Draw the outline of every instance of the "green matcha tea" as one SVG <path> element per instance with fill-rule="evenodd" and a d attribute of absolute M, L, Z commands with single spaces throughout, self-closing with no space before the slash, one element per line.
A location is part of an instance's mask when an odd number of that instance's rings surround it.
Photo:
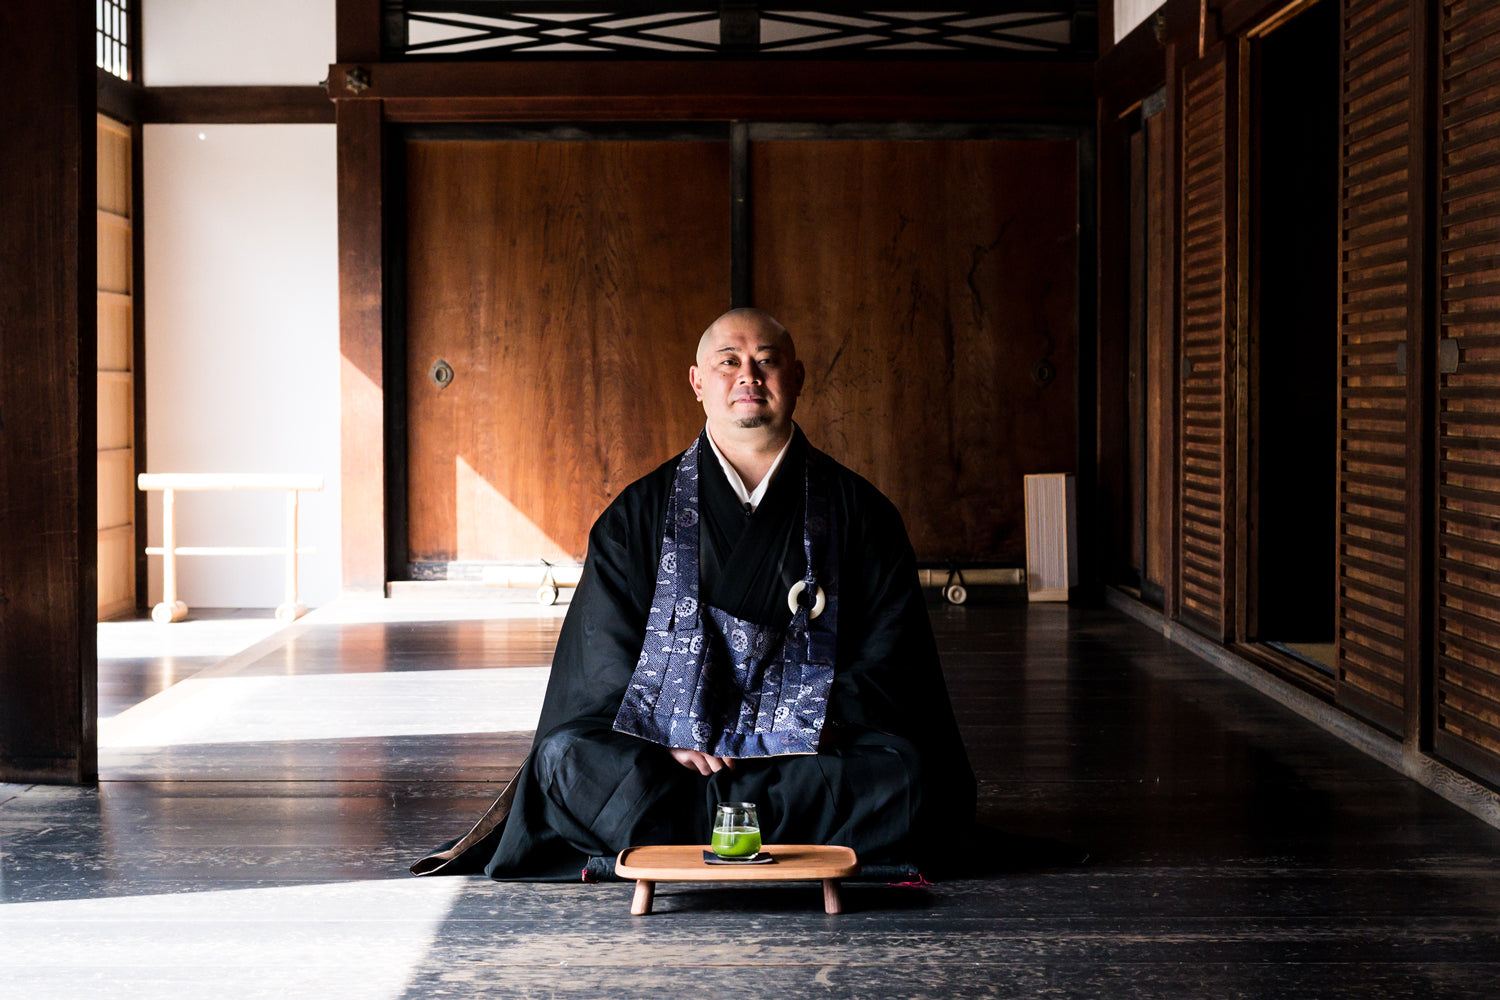
<path fill-rule="evenodd" d="M 761 845 L 759 828 L 737 827 L 715 829 L 712 833 L 711 846 L 713 853 L 721 857 L 730 858 L 749 857 L 759 852 Z"/>

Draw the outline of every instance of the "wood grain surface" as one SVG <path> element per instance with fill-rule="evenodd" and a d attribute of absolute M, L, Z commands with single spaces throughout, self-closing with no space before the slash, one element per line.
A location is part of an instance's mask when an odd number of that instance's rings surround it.
<path fill-rule="evenodd" d="M 7 96 L 0 117 L 6 152 L 0 158 L 0 186 L 7 208 L 0 211 L 0 692 L 0 780 L 37 779 L 79 782 L 93 773 L 95 574 L 95 456 L 96 254 L 95 117 L 93 106 L 93 5 L 26 0 L 0 7 L 0 87 Z"/>
<path fill-rule="evenodd" d="M 751 145 L 753 295 L 755 304 L 777 315 L 790 328 L 807 369 L 807 384 L 796 415 L 813 443 L 874 482 L 902 511 L 919 560 L 1024 561 L 1023 474 L 1076 470 L 1076 151 L 1071 141 L 982 141 L 776 140 Z M 1046 360 L 1056 375 L 1045 387 L 1032 379 L 1033 365 Z"/>
<path fill-rule="evenodd" d="M 776 859 L 770 864 L 735 865 L 711 864 L 701 858 L 708 845 L 652 845 L 628 848 L 618 854 L 615 873 L 622 878 L 662 881 L 783 881 L 837 879 L 855 875 L 860 867 L 855 852 L 847 847 L 815 845 L 763 845 L 760 851 Z"/>
<path fill-rule="evenodd" d="M 622 488 L 690 444 L 705 419 L 688 386 L 687 375 L 701 330 L 729 305 L 729 151 L 726 142 L 445 142 L 408 143 L 407 352 L 409 551 L 412 562 L 581 560 L 591 522 Z M 439 359 L 453 368 L 453 382 L 441 389 L 428 375 Z"/>
<path fill-rule="evenodd" d="M 1172 237 L 1172 185 L 1168 163 L 1168 148 L 1172 142 L 1166 111 L 1145 121 L 1141 130 L 1145 145 L 1146 208 L 1145 378 L 1146 382 L 1145 500 L 1146 514 L 1143 581 L 1159 595 L 1170 585 L 1172 574 L 1172 517 L 1175 459 L 1172 443 L 1176 374 L 1174 359 Z"/>
<path fill-rule="evenodd" d="M 1436 739 L 1446 756 L 1493 780 L 1500 780 L 1500 531 L 1500 335 L 1500 210 L 1495 195 L 1500 173 L 1500 64 L 1493 39 L 1500 28 L 1500 13 L 1493 5 L 1466 0 L 1443 3 L 1442 36 L 1447 42 L 1442 60 L 1440 204 L 1440 338 L 1450 343 L 1457 364 L 1438 373 L 1438 490 Z"/>
<path fill-rule="evenodd" d="M 387 579 L 386 553 L 384 357 L 385 283 L 384 231 L 385 181 L 381 110 L 377 104 L 341 106 L 336 126 L 338 150 L 339 332 L 340 364 L 341 583 L 344 590 L 382 593 Z"/>
<path fill-rule="evenodd" d="M 1234 80 L 1224 47 L 1184 70 L 1183 95 L 1180 310 L 1179 350 L 1182 361 L 1177 417 L 1180 439 L 1180 501 L 1178 583 L 1184 613 L 1193 616 L 1208 633 L 1222 639 L 1232 631 L 1234 502 L 1234 335 L 1235 325 L 1237 176 L 1231 132 L 1235 124 Z"/>
<path fill-rule="evenodd" d="M 1411 523 L 1412 482 L 1408 467 L 1409 431 L 1419 418 L 1410 398 L 1416 387 L 1408 372 L 1420 365 L 1417 338 L 1410 335 L 1423 311 L 1422 272 L 1408 265 L 1424 252 L 1412 239 L 1426 227 L 1420 217 L 1425 196 L 1415 166 L 1413 117 L 1422 101 L 1412 64 L 1414 7 L 1394 0 L 1354 0 L 1343 5 L 1340 119 L 1340 268 L 1337 522 L 1337 686 L 1339 702 L 1354 713 L 1396 732 L 1402 728 L 1406 677 L 1415 622 L 1407 619 L 1413 596 L 1407 573 L 1416 567 L 1422 528 Z M 1410 363 L 1404 372 L 1397 358 L 1404 350 Z"/>
<path fill-rule="evenodd" d="M 133 610 L 136 604 L 135 482 L 137 428 L 133 324 L 134 304 L 139 295 L 136 280 L 138 214 L 135 201 L 133 129 L 106 116 L 96 114 L 96 197 L 98 249 L 96 351 L 96 439 L 97 614 L 101 621 Z"/>

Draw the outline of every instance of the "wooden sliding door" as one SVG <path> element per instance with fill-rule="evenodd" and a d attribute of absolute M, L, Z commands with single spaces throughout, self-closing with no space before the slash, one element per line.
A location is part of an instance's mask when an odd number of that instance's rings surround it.
<path fill-rule="evenodd" d="M 729 145 L 710 141 L 410 141 L 406 149 L 406 365 L 409 571 L 415 578 L 446 577 L 452 564 L 582 559 L 593 519 L 624 486 L 682 449 L 702 426 L 703 414 L 688 388 L 687 374 L 701 329 L 729 304 Z"/>
<path fill-rule="evenodd" d="M 881 487 L 903 513 L 919 559 L 1018 563 L 1024 560 L 1023 476 L 1031 472 L 1074 472 L 1077 447 L 1077 144 L 1071 140 L 933 139 L 767 139 L 751 143 L 753 301 L 780 317 L 794 333 L 809 374 L 797 417 L 812 441 Z"/>
<path fill-rule="evenodd" d="M 97 359 L 97 529 L 98 563 L 97 614 L 101 620 L 133 612 L 136 608 L 135 453 L 134 262 L 133 140 L 131 127 L 99 114 L 96 118 L 97 154 L 97 282 L 98 336 Z"/>
<path fill-rule="evenodd" d="M 1500 199 L 1500 50 L 1500 8 L 1484 0 L 1448 0 L 1442 6 L 1440 67 L 1438 285 L 1440 319 L 1437 350 L 1437 579 L 1434 743 L 1440 755 L 1495 780 L 1500 780 Z"/>
<path fill-rule="evenodd" d="M 1233 72 L 1231 49 L 1223 47 L 1184 69 L 1180 161 L 1182 171 L 1180 309 L 1180 387 L 1178 399 L 1179 457 L 1178 593 L 1181 617 L 1217 639 L 1229 638 L 1234 628 L 1232 597 L 1237 523 L 1236 480 L 1235 388 L 1238 375 L 1239 286 L 1237 132 L 1242 117 L 1237 106 L 1239 88 Z"/>
<path fill-rule="evenodd" d="M 732 170 L 730 141 L 680 137 L 658 141 L 408 138 L 404 149 L 405 198 L 406 575 L 417 580 L 478 576 L 479 564 L 582 559 L 591 521 L 624 486 L 687 446 L 705 419 L 686 382 L 698 335 L 730 302 L 733 273 L 752 290 L 750 301 L 780 317 L 795 335 L 808 378 L 797 416 L 812 442 L 875 482 L 903 511 L 920 560 L 1020 564 L 1024 561 L 1023 475 L 1077 470 L 1079 143 L 1070 135 L 994 139 L 983 127 L 941 126 L 918 138 L 888 139 L 878 125 L 852 139 L 845 128 L 751 125 L 743 159 Z M 732 177 L 739 170 L 750 179 L 741 256 L 731 260 Z"/>
<path fill-rule="evenodd" d="M 1420 137 L 1415 127 L 1420 81 L 1414 81 L 1415 38 L 1410 0 L 1346 0 L 1343 7 L 1340 149 L 1340 248 L 1336 646 L 1336 696 L 1341 706 L 1397 734 L 1403 733 L 1409 680 L 1419 671 L 1420 562 L 1421 526 L 1415 519 L 1420 426 L 1412 376 L 1420 363 L 1423 275 L 1410 261 L 1421 259 L 1423 186 Z"/>

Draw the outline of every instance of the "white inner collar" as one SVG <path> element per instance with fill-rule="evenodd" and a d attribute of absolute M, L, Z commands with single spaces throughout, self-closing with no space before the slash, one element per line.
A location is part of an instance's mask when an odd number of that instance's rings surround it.
<path fill-rule="evenodd" d="M 710 429 L 706 434 L 712 450 L 725 474 L 726 478 L 742 505 L 746 505 L 752 513 L 762 501 L 770 483 L 788 451 L 793 435 L 789 435 L 787 441 L 774 459 L 766 474 L 753 491 L 748 490 L 739 474 L 726 459 L 714 440 Z"/>

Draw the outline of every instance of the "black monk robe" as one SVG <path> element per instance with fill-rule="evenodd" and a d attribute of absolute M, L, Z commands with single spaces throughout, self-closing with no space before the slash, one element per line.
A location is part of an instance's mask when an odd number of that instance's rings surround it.
<path fill-rule="evenodd" d="M 498 879 L 577 879 L 590 856 L 611 856 L 626 846 L 654 843 L 708 843 L 711 806 L 725 800 L 757 802 L 765 842 L 832 843 L 853 847 L 867 863 L 925 862 L 954 835 L 965 836 L 973 819 L 975 782 L 954 721 L 908 537 L 896 508 L 866 480 L 809 447 L 799 428 L 759 508 L 747 514 L 705 443 L 700 470 L 700 566 L 702 602 L 747 620 L 783 628 L 791 618 L 786 594 L 806 568 L 802 537 L 805 461 L 826 462 L 830 511 L 840 537 L 838 656 L 819 753 L 746 759 L 707 778 L 675 762 L 666 748 L 611 729 L 641 650 L 677 460 L 672 460 L 628 487 L 595 522 L 582 575 L 561 631 L 532 753 L 485 820 L 454 846 L 413 866 L 416 873 L 484 873 Z"/>

